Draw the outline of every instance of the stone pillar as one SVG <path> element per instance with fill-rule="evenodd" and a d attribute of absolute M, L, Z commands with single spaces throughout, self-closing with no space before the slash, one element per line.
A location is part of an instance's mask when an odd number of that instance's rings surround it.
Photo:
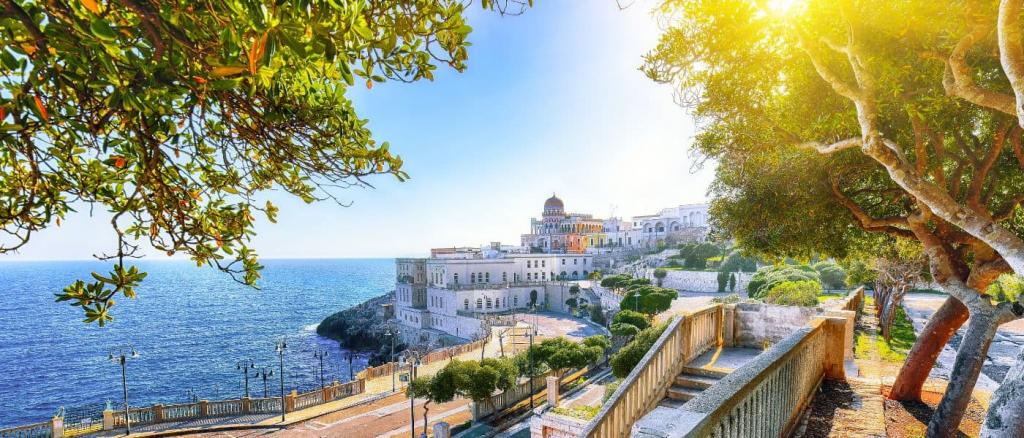
<path fill-rule="evenodd" d="M 208 406 L 209 402 L 206 400 L 200 400 L 199 403 L 199 413 L 200 417 L 204 417 L 208 416 L 209 410 L 208 411 Z"/>
<path fill-rule="evenodd" d="M 450 425 L 445 422 L 438 422 L 434 424 L 432 429 L 434 438 L 450 438 Z"/>
<path fill-rule="evenodd" d="M 154 422 L 158 423 L 163 421 L 163 406 L 160 404 L 156 404 L 152 407 Z"/>
<path fill-rule="evenodd" d="M 52 438 L 64 438 L 64 430 L 63 417 L 56 416 L 51 418 L 51 424 Z"/>
<path fill-rule="evenodd" d="M 824 360 L 825 378 L 838 381 L 845 381 L 844 357 L 846 322 L 846 318 L 823 316 L 816 316 L 813 321 L 820 321 L 826 341 L 826 348 Z"/>
<path fill-rule="evenodd" d="M 553 408 L 558 406 L 559 394 L 559 378 L 555 376 L 549 376 L 546 378 L 547 394 L 547 398 L 549 406 Z"/>
<path fill-rule="evenodd" d="M 243 397 L 241 400 L 241 411 L 244 415 L 245 414 L 249 413 L 251 409 L 251 399 L 248 397 Z"/>
<path fill-rule="evenodd" d="M 334 397 L 337 392 L 337 386 L 333 385 L 329 386 L 325 386 L 322 390 L 322 394 L 323 402 L 325 403 L 333 401 Z"/>
<path fill-rule="evenodd" d="M 832 310 L 824 312 L 826 316 L 843 318 L 846 320 L 844 328 L 844 359 L 853 359 L 854 355 L 855 327 L 857 312 L 852 310 Z"/>
<path fill-rule="evenodd" d="M 109 409 L 103 411 L 103 430 L 107 431 L 115 429 L 114 428 L 113 411 Z"/>
<path fill-rule="evenodd" d="M 292 391 L 292 392 L 286 395 L 284 400 L 285 404 L 285 412 L 291 412 L 295 410 L 295 403 L 297 395 L 296 389 Z"/>

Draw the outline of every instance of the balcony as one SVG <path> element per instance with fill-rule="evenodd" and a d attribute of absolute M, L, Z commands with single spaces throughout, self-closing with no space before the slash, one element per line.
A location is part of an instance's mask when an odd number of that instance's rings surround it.
<path fill-rule="evenodd" d="M 516 287 L 542 287 L 550 282 L 544 281 L 521 281 L 519 282 L 485 283 L 470 283 L 466 284 L 458 283 L 449 283 L 445 285 L 444 289 L 455 291 L 474 290 L 495 290 Z"/>

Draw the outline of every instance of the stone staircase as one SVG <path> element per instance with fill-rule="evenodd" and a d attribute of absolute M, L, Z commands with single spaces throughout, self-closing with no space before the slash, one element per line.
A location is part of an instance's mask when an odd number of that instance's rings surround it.
<path fill-rule="evenodd" d="M 727 375 L 732 370 L 710 367 L 690 367 L 688 366 L 676 377 L 672 385 L 667 391 L 665 398 L 658 405 L 673 408 L 681 406 L 691 399 L 695 397 Z"/>

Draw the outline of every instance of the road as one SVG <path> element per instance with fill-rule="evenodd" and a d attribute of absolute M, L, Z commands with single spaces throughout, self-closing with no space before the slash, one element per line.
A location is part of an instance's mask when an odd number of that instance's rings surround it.
<path fill-rule="evenodd" d="M 238 431 L 213 432 L 187 435 L 193 437 L 245 438 L 252 437 L 343 437 L 350 438 L 373 437 L 401 437 L 410 435 L 409 428 L 410 421 L 409 400 L 403 395 L 397 394 L 364 406 L 359 406 L 328 414 L 292 425 L 282 430 L 269 428 Z M 428 419 L 432 426 L 436 421 L 445 420 L 454 426 L 471 419 L 470 400 L 458 399 L 452 402 L 440 404 L 431 403 L 428 407 Z M 417 400 L 415 408 L 417 437 L 422 432 L 423 401 Z"/>

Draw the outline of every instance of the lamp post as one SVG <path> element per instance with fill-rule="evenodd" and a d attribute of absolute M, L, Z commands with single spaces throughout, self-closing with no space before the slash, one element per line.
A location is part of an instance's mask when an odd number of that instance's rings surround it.
<path fill-rule="evenodd" d="M 533 357 L 533 347 L 536 327 L 530 327 L 528 334 L 529 341 L 528 354 L 529 369 L 530 397 L 529 395 L 531 413 L 534 409 L 534 381 L 535 375 Z M 534 307 L 534 313 L 536 310 L 534 305 Z"/>
<path fill-rule="evenodd" d="M 350 380 L 348 381 L 354 381 L 354 377 L 353 362 L 355 355 L 353 352 L 348 352 L 347 355 L 348 367 L 350 376 Z"/>
<path fill-rule="evenodd" d="M 137 359 L 140 355 L 130 343 L 112 348 L 109 352 L 108 358 L 111 362 L 119 364 L 121 368 L 124 405 L 124 410 L 126 429 L 126 435 L 131 435 L 131 429 L 129 411 L 129 403 L 126 376 L 126 363 L 127 359 Z"/>
<path fill-rule="evenodd" d="M 396 336 L 401 333 L 397 329 L 389 325 L 389 326 L 385 334 L 391 338 L 391 346 L 390 361 L 392 364 L 392 392 L 396 392 L 396 378 L 397 368 L 394 364 L 395 360 L 395 340 Z M 351 374 L 351 364 L 350 366 L 350 376 Z"/>
<path fill-rule="evenodd" d="M 262 367 L 256 371 L 255 378 L 262 378 L 263 382 L 264 390 L 264 398 L 268 398 L 268 378 L 273 377 L 274 373 L 273 369 L 269 367 Z"/>
<path fill-rule="evenodd" d="M 249 394 L 248 375 L 250 369 L 255 369 L 255 365 L 253 359 L 244 359 L 236 362 L 236 370 L 241 370 L 244 375 L 244 397 L 249 399 Z"/>
<path fill-rule="evenodd" d="M 275 350 L 279 357 L 280 394 L 281 400 L 281 421 L 285 422 L 286 406 L 284 392 L 284 381 L 283 358 L 287 347 L 285 339 L 282 339 L 276 343 Z"/>
<path fill-rule="evenodd" d="M 411 385 L 413 380 L 415 380 L 417 368 L 420 364 L 420 359 L 416 352 L 410 350 L 406 352 L 406 356 L 402 358 L 403 365 L 409 364 L 411 368 L 409 385 Z M 416 438 L 415 433 L 415 415 L 414 406 L 415 398 L 410 391 L 410 433 L 411 438 Z"/>
<path fill-rule="evenodd" d="M 189 403 L 198 403 L 199 399 L 199 398 L 196 392 L 193 388 L 190 388 L 186 390 L 186 397 Z"/>
<path fill-rule="evenodd" d="M 324 381 L 324 377 L 323 364 L 324 360 L 328 355 L 328 350 L 318 347 L 314 349 L 313 357 L 319 360 L 320 374 L 320 378 L 321 388 L 323 389 L 325 385 Z"/>

